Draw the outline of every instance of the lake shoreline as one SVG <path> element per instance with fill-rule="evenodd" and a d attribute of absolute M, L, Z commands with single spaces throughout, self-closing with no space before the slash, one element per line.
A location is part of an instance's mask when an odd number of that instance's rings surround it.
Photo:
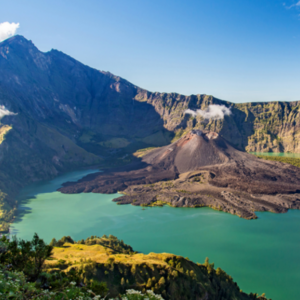
<path fill-rule="evenodd" d="M 203 262 L 206 256 L 218 267 L 222 268 L 236 280 L 243 291 L 250 292 L 254 290 L 260 293 L 266 292 L 268 297 L 277 300 L 294 299 L 300 291 L 297 286 L 300 276 L 297 267 L 300 263 L 300 247 L 297 234 L 300 230 L 300 211 L 289 210 L 286 214 L 257 213 L 259 218 L 252 222 L 221 212 L 206 208 L 196 209 L 174 208 L 167 206 L 162 207 L 142 208 L 138 206 L 126 205 L 116 205 L 111 199 L 121 196 L 117 194 L 109 195 L 92 193 L 86 194 L 63 194 L 55 190 L 66 180 L 72 180 L 84 175 L 84 170 L 61 176 L 57 179 L 27 187 L 22 192 L 28 196 L 32 195 L 25 204 L 21 203 L 22 209 L 30 209 L 30 213 L 26 214 L 16 223 L 12 223 L 12 234 L 17 234 L 18 237 L 30 240 L 35 231 L 49 243 L 54 236 L 57 240 L 63 236 L 68 235 L 77 240 L 93 235 L 112 234 L 123 240 L 137 250 L 143 253 L 154 252 L 158 253 L 165 252 L 188 257 L 195 262 Z M 289 256 L 288 262 L 283 258 Z M 281 286 L 286 286 L 283 292 Z M 277 273 L 273 270 L 276 265 Z"/>

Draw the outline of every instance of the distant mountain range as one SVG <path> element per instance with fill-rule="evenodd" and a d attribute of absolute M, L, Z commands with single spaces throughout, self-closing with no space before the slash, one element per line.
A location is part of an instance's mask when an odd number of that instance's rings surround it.
<path fill-rule="evenodd" d="M 138 149 L 167 145 L 192 129 L 204 129 L 217 132 L 231 144 L 241 150 L 253 151 L 300 152 L 300 102 L 276 102 L 235 104 L 206 95 L 196 95 L 186 96 L 174 93 L 152 93 L 136 86 L 121 78 L 110 73 L 97 70 L 84 65 L 60 51 L 55 50 L 45 53 L 39 51 L 32 42 L 21 36 L 15 36 L 0 43 L 0 109 L 13 113 L 2 117 L 0 127 L 0 200 L 3 214 L 0 218 L 5 223 L 11 220 L 16 203 L 14 199 L 21 187 L 32 182 L 53 177 L 60 173 L 93 165 L 112 165 L 123 164 L 133 159 L 132 153 Z M 186 109 L 205 109 L 211 104 L 224 105 L 231 108 L 232 114 L 220 120 L 204 120 L 201 116 L 195 117 L 184 113 Z"/>

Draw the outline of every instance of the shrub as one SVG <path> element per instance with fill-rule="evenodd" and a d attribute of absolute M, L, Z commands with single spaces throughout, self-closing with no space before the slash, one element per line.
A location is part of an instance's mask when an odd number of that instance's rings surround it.
<path fill-rule="evenodd" d="M 21 271 L 32 280 L 36 280 L 41 272 L 44 261 L 52 255 L 53 247 L 45 244 L 43 240 L 39 238 L 37 234 L 35 233 L 32 241 L 19 240 L 15 237 L 13 237 L 11 242 L 6 236 L 1 237 L 1 242 L 6 245 L 6 249 L 0 256 L 0 263 L 3 264 L 10 265 L 14 270 Z"/>
<path fill-rule="evenodd" d="M 145 299 L 154 300 L 164 300 L 161 296 L 156 294 L 151 290 L 147 290 L 145 294 L 142 293 L 142 292 L 131 289 L 126 291 L 126 294 L 121 296 L 122 299 L 135 300 L 141 300 Z"/>

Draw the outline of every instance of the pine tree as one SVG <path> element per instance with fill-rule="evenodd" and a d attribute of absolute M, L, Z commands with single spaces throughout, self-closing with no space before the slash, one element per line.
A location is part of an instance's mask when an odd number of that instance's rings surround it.
<path fill-rule="evenodd" d="M 160 286 L 164 285 L 165 283 L 165 278 L 163 277 L 161 277 L 158 283 Z"/>
<path fill-rule="evenodd" d="M 146 286 L 147 288 L 151 288 L 152 284 L 152 282 L 151 278 L 149 278 L 147 283 Z"/>
<path fill-rule="evenodd" d="M 121 285 L 124 286 L 125 284 L 125 280 L 123 276 L 121 280 Z"/>

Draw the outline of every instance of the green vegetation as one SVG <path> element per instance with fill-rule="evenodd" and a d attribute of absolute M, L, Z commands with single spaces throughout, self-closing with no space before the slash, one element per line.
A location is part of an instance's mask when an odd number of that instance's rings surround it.
<path fill-rule="evenodd" d="M 70 236 L 65 236 L 60 239 L 61 240 L 56 241 L 56 239 L 52 239 L 50 243 L 51 246 L 57 247 L 61 247 L 66 243 L 74 244 L 87 245 L 91 246 L 92 245 L 100 245 L 107 249 L 109 249 L 111 254 L 121 253 L 124 254 L 132 254 L 137 253 L 133 251 L 132 247 L 124 243 L 123 240 L 118 240 L 116 236 L 110 235 L 108 236 L 104 235 L 101 237 L 93 236 L 89 237 L 85 240 L 81 240 L 76 243 Z"/>
<path fill-rule="evenodd" d="M 31 120 L 21 126 L 21 127 L 27 130 L 27 134 L 22 137 L 27 138 L 27 142 L 21 143 L 17 140 L 22 138 L 21 134 L 15 130 L 11 130 L 5 135 L 5 139 L 2 143 L 0 167 L 0 233 L 8 233 L 9 225 L 14 219 L 16 215 L 16 209 L 18 204 L 16 198 L 21 188 L 35 181 L 43 179 L 50 179 L 61 173 L 80 169 L 84 166 L 95 165 L 103 161 L 102 159 L 78 146 L 70 139 L 53 128 L 47 127 L 44 125 L 35 123 L 35 121 Z M 0 130 L 6 128 L 3 125 Z M 36 146 L 29 147 L 31 144 Z"/>
<path fill-rule="evenodd" d="M 194 182 L 200 182 L 201 184 L 201 180 L 200 176 L 195 176 L 193 179 Z"/>
<path fill-rule="evenodd" d="M 171 141 L 172 143 L 175 142 L 183 136 L 188 133 L 189 130 L 183 130 L 182 128 L 180 129 L 175 132 L 175 136 L 174 137 Z"/>
<path fill-rule="evenodd" d="M 15 236 L 10 242 L 5 236 L 2 237 L 0 246 L 1 250 L 0 263 L 11 266 L 15 270 L 24 272 L 24 273 L 30 281 L 36 281 L 39 277 L 41 273 L 42 267 L 44 264 L 45 260 L 51 256 L 53 247 L 45 244 L 43 240 L 39 239 L 38 235 L 35 234 L 32 241 L 17 240 Z"/>
<path fill-rule="evenodd" d="M 161 130 L 155 133 L 145 137 L 139 140 L 146 144 L 150 145 L 154 145 L 155 147 L 159 146 L 163 146 L 169 144 L 171 137 L 172 139 L 173 134 L 169 132 L 166 132 Z"/>
<path fill-rule="evenodd" d="M 148 147 L 146 148 L 137 150 L 135 153 L 132 154 L 137 157 L 142 157 L 147 154 L 153 150 L 157 148 L 158 147 Z"/>
<path fill-rule="evenodd" d="M 7 233 L 9 229 L 9 223 L 12 222 L 15 216 L 16 211 L 17 201 L 14 200 L 5 193 L 3 193 L 0 189 L 0 233 Z"/>
<path fill-rule="evenodd" d="M 183 193 L 187 194 L 191 194 L 193 193 L 186 190 L 176 190 L 177 193 Z"/>
<path fill-rule="evenodd" d="M 153 207 L 158 206 L 163 207 L 161 206 L 167 205 L 171 206 L 171 205 L 170 203 L 165 201 L 158 200 L 154 202 L 151 202 L 151 203 L 147 205 L 148 204 L 143 204 L 143 206 Z"/>
<path fill-rule="evenodd" d="M 57 270 L 54 272 L 45 272 L 45 259 L 52 260 L 53 250 L 53 246 L 47 244 L 35 234 L 32 241 L 17 240 L 15 237 L 10 241 L 5 235 L 0 239 L 0 299 L 31 299 L 50 300 L 73 299 L 82 300 L 105 299 L 109 292 L 106 283 L 87 278 L 91 271 L 90 261 L 85 266 L 81 265 L 81 268 L 72 268 L 66 271 Z M 157 300 L 162 299 L 159 295 L 155 295 L 152 290 L 147 291 L 143 294 L 132 289 L 128 289 L 125 294 L 119 296 L 123 299 L 146 299 Z M 111 236 L 110 238 L 103 238 L 107 240 L 119 241 L 115 237 Z M 60 241 L 70 241 L 71 237 L 63 237 Z M 65 261 L 59 260 L 60 268 L 64 265 Z M 95 240 L 90 238 L 85 241 Z"/>
<path fill-rule="evenodd" d="M 90 143 L 92 140 L 95 134 L 94 132 L 90 131 L 84 131 L 80 137 L 79 136 L 79 141 L 83 143 Z"/>
<path fill-rule="evenodd" d="M 113 138 L 109 140 L 104 142 L 99 142 L 99 145 L 109 148 L 117 149 L 119 148 L 123 148 L 127 147 L 130 143 L 127 139 L 123 138 Z"/>
<path fill-rule="evenodd" d="M 97 281 L 86 280 L 84 284 L 82 283 L 84 279 L 83 270 L 72 269 L 67 272 L 56 272 L 48 273 L 44 271 L 45 264 L 45 260 L 51 258 L 53 247 L 45 244 L 43 240 L 39 238 L 37 234 L 35 234 L 32 241 L 17 240 L 15 237 L 11 241 L 4 235 L 0 241 L 0 291 L 1 299 L 85 299 L 91 299 L 91 296 L 104 296 L 108 291 L 105 283 L 95 282 Z"/>
<path fill-rule="evenodd" d="M 297 129 L 299 122 L 300 107 L 299 102 L 271 102 L 267 103 L 253 103 L 237 104 L 236 107 L 246 113 L 245 121 L 242 127 L 244 130 L 243 134 L 247 134 L 247 140 L 246 150 L 250 152 L 280 151 L 285 152 L 289 151 L 296 152 L 297 150 L 297 144 L 296 142 L 299 138 L 299 130 Z M 249 131 L 249 125 L 253 127 L 252 132 Z"/>
<path fill-rule="evenodd" d="M 270 156 L 260 155 L 256 155 L 258 158 L 263 159 L 269 160 L 276 161 L 292 165 L 297 167 L 300 168 L 300 159 L 298 158 L 283 157 L 279 156 Z"/>
<path fill-rule="evenodd" d="M 76 242 L 70 237 L 66 236 L 58 241 L 54 239 L 50 242 L 56 246 L 48 245 L 35 234 L 32 241 L 17 240 L 15 237 L 11 240 L 4 236 L 0 239 L 0 299 L 39 299 L 46 300 L 74 299 L 81 300 L 110 298 L 135 300 L 140 299 L 157 300 L 165 299 L 180 300 L 208 297 L 213 300 L 224 299 L 236 299 L 246 300 L 254 299 L 267 300 L 263 295 L 252 294 L 248 295 L 242 292 L 232 278 L 219 268 L 215 270 L 213 265 L 207 258 L 204 264 L 196 264 L 183 257 L 165 253 L 159 254 L 151 253 L 147 255 L 134 252 L 131 247 L 120 241 L 114 236 L 92 237 Z"/>

